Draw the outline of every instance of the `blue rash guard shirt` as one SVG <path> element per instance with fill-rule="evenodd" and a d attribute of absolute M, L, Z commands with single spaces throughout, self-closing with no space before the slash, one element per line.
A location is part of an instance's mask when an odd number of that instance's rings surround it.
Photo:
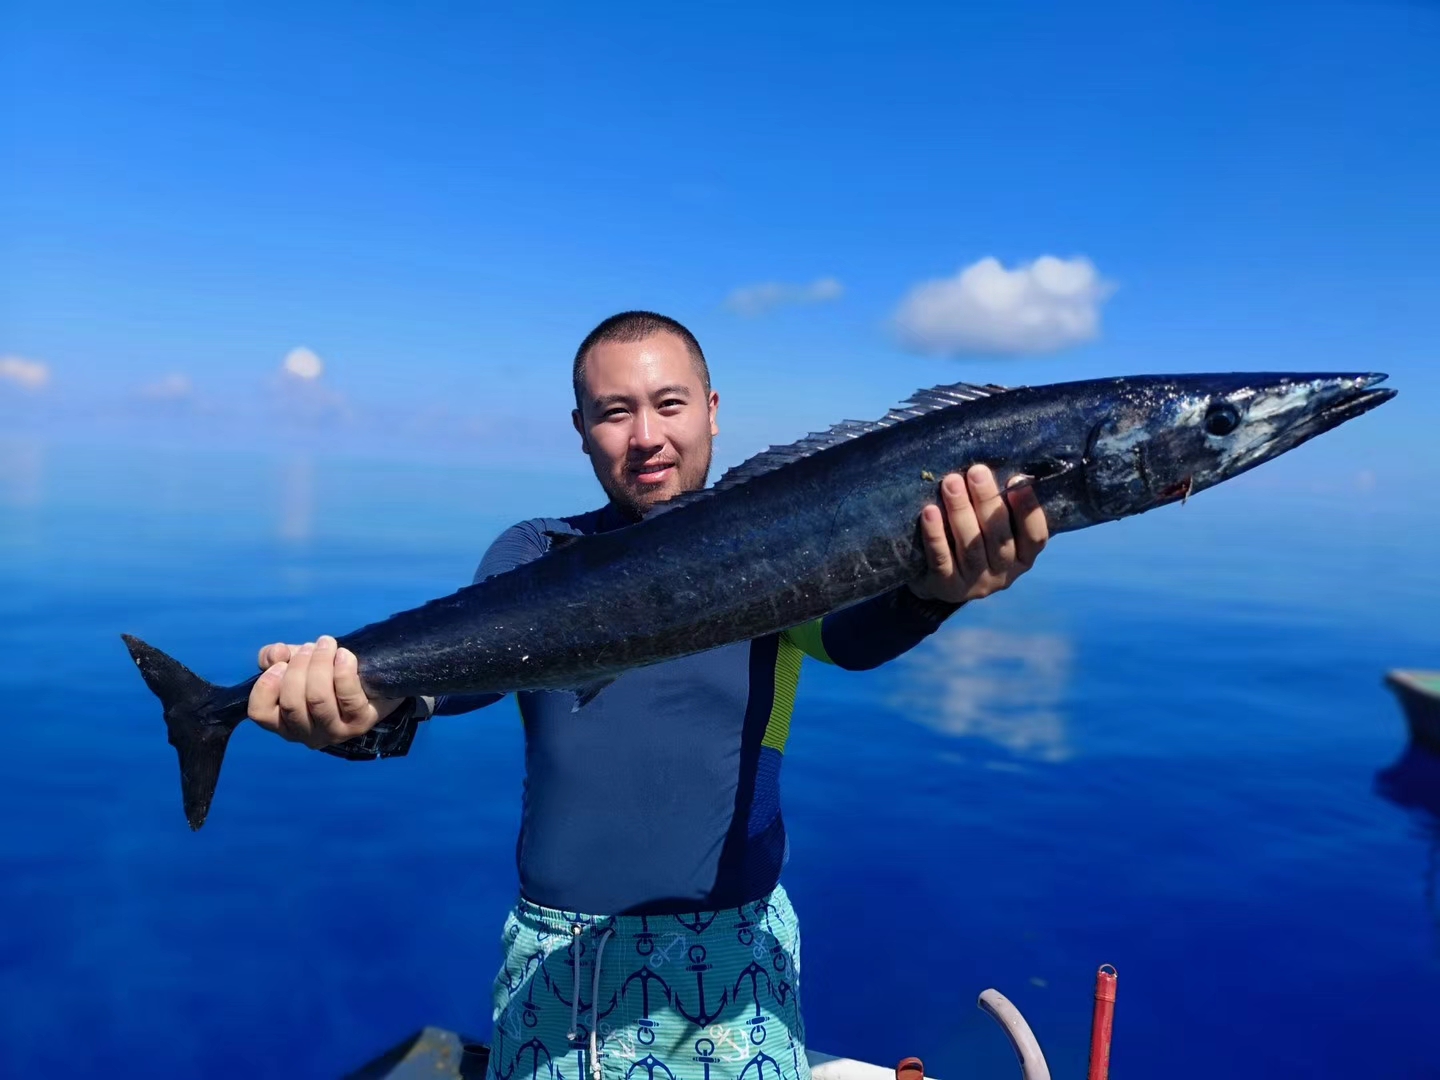
<path fill-rule="evenodd" d="M 934 631 L 958 605 L 921 601 L 904 587 L 790 630 L 623 673 L 577 714 L 570 692 L 528 691 L 516 695 L 525 730 L 525 781 L 517 855 L 521 894 L 536 905 L 596 915 L 685 913 L 740 906 L 772 891 L 789 854 L 780 803 L 779 775 L 804 654 L 851 671 L 873 668 L 909 650 Z M 507 529 L 487 550 L 473 579 L 477 582 L 519 566 L 548 552 L 552 534 L 591 535 L 631 523 L 612 503 L 601 509 L 570 518 L 526 520 Z M 433 714 L 450 716 L 489 706 L 504 694 L 442 696 L 433 702 Z M 370 756 L 406 752 L 415 724 L 407 717 L 395 749 L 372 744 Z"/>

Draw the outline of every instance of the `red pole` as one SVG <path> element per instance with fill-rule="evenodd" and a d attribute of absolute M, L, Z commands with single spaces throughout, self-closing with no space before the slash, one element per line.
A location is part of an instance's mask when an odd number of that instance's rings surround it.
<path fill-rule="evenodd" d="M 1104 963 L 1097 971 L 1088 1076 L 1088 1080 L 1108 1080 L 1110 1051 L 1118 974 L 1113 966 Z"/>

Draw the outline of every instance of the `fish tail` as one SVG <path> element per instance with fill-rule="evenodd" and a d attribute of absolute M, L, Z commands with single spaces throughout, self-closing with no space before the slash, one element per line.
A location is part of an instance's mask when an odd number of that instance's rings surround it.
<path fill-rule="evenodd" d="M 204 708 L 222 689 L 198 676 L 167 654 L 130 635 L 121 636 L 147 685 L 162 703 L 169 741 L 178 753 L 185 816 L 192 830 L 198 830 L 205 821 L 218 780 L 228 741 L 240 719 L 210 717 L 205 714 Z"/>

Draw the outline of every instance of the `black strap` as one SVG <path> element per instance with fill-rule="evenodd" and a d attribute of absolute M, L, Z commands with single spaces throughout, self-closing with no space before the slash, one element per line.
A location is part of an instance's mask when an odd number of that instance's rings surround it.
<path fill-rule="evenodd" d="M 365 761 L 406 755 L 414 738 L 420 720 L 416 718 L 417 698 L 407 698 L 399 707 L 365 734 L 322 749 L 326 753 L 351 761 Z"/>

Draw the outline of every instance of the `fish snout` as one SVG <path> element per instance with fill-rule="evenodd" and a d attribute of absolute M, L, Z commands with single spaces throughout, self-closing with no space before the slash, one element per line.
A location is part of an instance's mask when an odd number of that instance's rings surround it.
<path fill-rule="evenodd" d="M 1394 388 L 1375 388 L 1389 377 L 1384 373 L 1366 373 L 1336 378 L 1313 397 L 1313 405 L 1305 409 L 1297 419 L 1295 434 L 1298 438 L 1294 445 L 1330 430 L 1378 407 L 1396 396 L 1397 392 Z"/>

